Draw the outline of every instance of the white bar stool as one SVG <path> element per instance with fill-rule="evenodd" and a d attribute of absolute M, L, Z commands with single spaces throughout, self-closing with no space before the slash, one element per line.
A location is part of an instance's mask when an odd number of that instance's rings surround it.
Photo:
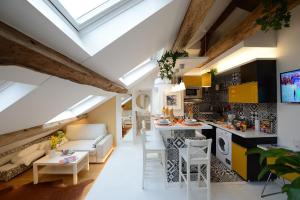
<path fill-rule="evenodd" d="M 145 130 L 144 131 L 146 137 L 146 141 L 155 141 L 157 140 L 162 141 L 162 137 L 159 133 L 158 131 L 146 130 L 146 125 L 145 120 L 142 120 L 142 129 L 141 131 Z"/>
<path fill-rule="evenodd" d="M 141 133 L 142 138 L 143 152 L 143 168 L 142 183 L 142 187 L 144 190 L 145 177 L 150 174 L 148 173 L 154 172 L 157 167 L 161 167 L 161 174 L 163 178 L 163 181 L 166 187 L 166 169 L 165 148 L 164 144 L 162 140 L 147 140 L 146 135 L 144 129 L 142 129 Z M 154 164 L 158 164 L 159 165 L 154 165 Z M 152 168 L 155 166 L 155 169 Z"/>
<path fill-rule="evenodd" d="M 181 187 L 182 185 L 182 180 L 186 183 L 187 187 L 187 200 L 191 199 L 190 198 L 191 175 L 190 169 L 191 165 L 197 165 L 197 170 L 199 188 L 206 189 L 207 193 L 207 200 L 210 200 L 210 182 L 211 182 L 210 178 L 211 146 L 212 141 L 211 139 L 205 140 L 193 140 L 187 139 L 186 138 L 185 143 L 187 146 L 187 148 L 183 148 L 179 149 L 179 180 Z M 182 163 L 183 159 L 186 163 L 186 165 L 187 171 L 185 175 L 182 171 Z M 206 166 L 205 173 L 203 174 L 200 169 L 204 166 Z M 201 181 L 202 180 L 204 184 L 205 182 L 205 187 L 200 187 Z"/>

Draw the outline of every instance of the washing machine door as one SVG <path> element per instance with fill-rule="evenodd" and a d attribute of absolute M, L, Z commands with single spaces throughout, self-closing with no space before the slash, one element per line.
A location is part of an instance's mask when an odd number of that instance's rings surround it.
<path fill-rule="evenodd" d="M 224 134 L 219 134 L 217 138 L 217 145 L 219 152 L 223 154 L 224 155 L 228 155 L 229 153 L 229 145 L 225 134 L 223 133 Z"/>

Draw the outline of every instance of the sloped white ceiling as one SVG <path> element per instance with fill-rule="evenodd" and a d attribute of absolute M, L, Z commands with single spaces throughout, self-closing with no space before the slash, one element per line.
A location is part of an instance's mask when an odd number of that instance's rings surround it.
<path fill-rule="evenodd" d="M 79 42 L 75 42 L 65 31 L 70 31 L 54 24 L 26 0 L 8 0 L 0 2 L 0 20 L 5 23 L 46 45 L 116 82 L 122 84 L 119 80 L 120 77 L 151 56 L 162 48 L 168 49 L 172 46 L 183 19 L 190 0 L 155 0 L 164 2 L 164 5 L 152 15 L 106 46 L 92 56 L 84 49 L 84 45 Z M 116 95 L 90 86 L 82 85 L 15 66 L 0 66 L 0 79 L 15 81 L 33 84 L 39 86 L 37 88 L 19 101 L 0 113 L 0 134 L 24 129 L 43 124 L 87 96 L 92 94 L 97 95 L 103 95 L 110 97 Z M 135 89 L 145 89 L 151 87 L 157 72 L 153 71 L 153 73 L 149 73 L 143 84 L 133 84 Z M 145 1 L 151 2 L 154 0 L 146 0 Z"/>
<path fill-rule="evenodd" d="M 0 2 L 0 20 L 14 27 L 20 31 L 67 56 L 114 81 L 122 84 L 118 79 L 124 74 L 151 56 L 156 52 L 163 48 L 169 48 L 171 47 L 179 29 L 187 8 L 189 4 L 190 0 L 155 0 L 161 1 L 163 6 L 153 14 L 109 44 L 91 57 L 84 48 L 84 44 L 80 43 L 80 34 L 75 36 L 69 27 L 62 27 L 61 24 L 55 25 L 50 19 L 46 17 L 34 7 L 26 0 L 10 0 Z M 143 0 L 148 3 L 155 2 L 151 0 Z M 97 37 L 94 37 L 95 43 L 97 42 Z M 99 34 L 98 39 L 104 36 Z M 48 8 L 41 7 L 43 10 Z M 70 35 L 73 35 L 72 40 Z"/>
<path fill-rule="evenodd" d="M 105 96 L 108 98 L 112 97 L 114 94 L 89 86 L 79 84 L 55 77 L 46 75 L 16 66 L 0 66 L 0 80 L 6 80 L 37 85 L 38 87 L 19 101 L 0 113 L 0 134 L 2 134 L 32 127 L 43 124 L 89 95 L 96 95 Z"/>

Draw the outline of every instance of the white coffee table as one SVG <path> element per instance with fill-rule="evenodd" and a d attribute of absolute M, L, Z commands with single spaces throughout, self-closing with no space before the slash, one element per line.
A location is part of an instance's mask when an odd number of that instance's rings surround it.
<path fill-rule="evenodd" d="M 39 174 L 72 174 L 73 176 L 73 185 L 77 184 L 77 178 L 78 180 L 77 174 L 83 169 L 89 170 L 89 157 L 88 152 L 76 152 L 71 156 L 76 156 L 76 161 L 65 164 L 58 163 L 60 162 L 58 161 L 68 156 L 62 156 L 60 152 L 57 152 L 57 156 L 53 157 L 51 157 L 47 155 L 38 160 L 33 163 L 33 174 L 34 184 L 38 184 L 38 178 Z"/>

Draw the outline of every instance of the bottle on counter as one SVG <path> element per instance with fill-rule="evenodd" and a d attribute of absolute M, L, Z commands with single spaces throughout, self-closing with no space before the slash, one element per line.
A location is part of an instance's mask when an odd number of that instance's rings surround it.
<path fill-rule="evenodd" d="M 255 131 L 258 131 L 259 133 L 260 129 L 260 121 L 256 116 L 255 121 Z"/>

